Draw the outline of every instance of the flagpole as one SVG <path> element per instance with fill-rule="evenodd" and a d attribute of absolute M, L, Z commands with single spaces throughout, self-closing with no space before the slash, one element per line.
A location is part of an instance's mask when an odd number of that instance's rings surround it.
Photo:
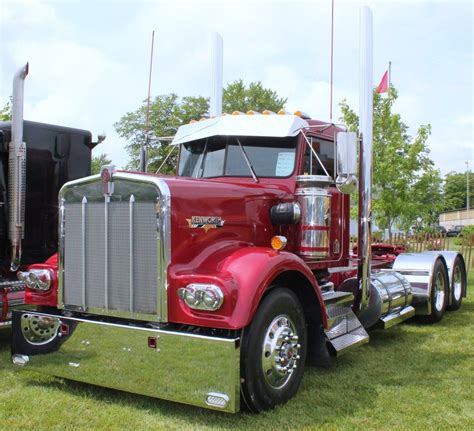
<path fill-rule="evenodd" d="M 388 66 L 388 95 L 390 98 L 390 93 L 391 77 L 391 61 L 389 61 Z"/>

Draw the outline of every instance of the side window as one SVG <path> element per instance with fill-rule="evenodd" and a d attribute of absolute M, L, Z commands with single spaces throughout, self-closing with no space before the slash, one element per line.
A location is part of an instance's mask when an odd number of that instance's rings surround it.
<path fill-rule="evenodd" d="M 318 156 L 320 161 L 318 161 L 305 141 L 304 169 L 303 173 L 310 175 L 326 175 L 321 165 L 322 164 L 330 176 L 334 177 L 335 147 L 333 142 L 328 141 L 313 137 L 309 137 L 309 141 L 312 147 Z"/>

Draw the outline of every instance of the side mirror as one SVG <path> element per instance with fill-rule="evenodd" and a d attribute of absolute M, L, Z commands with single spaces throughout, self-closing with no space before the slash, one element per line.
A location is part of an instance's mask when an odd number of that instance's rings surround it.
<path fill-rule="evenodd" d="M 357 136 L 355 132 L 338 132 L 336 138 L 336 145 L 337 149 L 336 160 L 336 186 L 338 190 L 345 194 L 350 194 L 357 190 L 358 183 L 357 174 Z"/>

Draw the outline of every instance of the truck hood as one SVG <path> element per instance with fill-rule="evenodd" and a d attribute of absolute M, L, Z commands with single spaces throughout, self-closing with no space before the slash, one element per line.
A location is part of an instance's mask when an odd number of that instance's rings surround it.
<path fill-rule="evenodd" d="M 291 191 L 283 185 L 263 183 L 245 182 L 240 179 L 198 179 L 175 177 L 163 177 L 170 189 L 171 201 L 171 242 L 172 262 L 178 262 L 185 265 L 198 258 L 200 267 L 205 267 L 206 256 L 230 247 L 240 247 L 246 243 L 250 246 L 269 246 L 271 237 L 276 234 L 275 228 L 270 221 L 270 208 L 278 202 L 293 199 Z"/>

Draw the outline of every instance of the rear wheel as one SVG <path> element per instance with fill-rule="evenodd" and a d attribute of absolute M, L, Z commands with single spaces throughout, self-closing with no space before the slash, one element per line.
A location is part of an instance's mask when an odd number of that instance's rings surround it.
<path fill-rule="evenodd" d="M 242 338 L 241 361 L 241 391 L 243 400 L 249 409 L 256 412 L 270 409 L 289 400 L 297 391 L 303 377 L 307 346 L 307 332 L 303 309 L 296 295 L 288 289 L 280 287 L 274 287 L 262 301 L 250 326 L 245 329 Z"/>
<path fill-rule="evenodd" d="M 442 261 L 438 259 L 435 264 L 433 272 L 433 280 L 431 288 L 430 301 L 431 314 L 419 316 L 419 320 L 426 323 L 435 323 L 441 320 L 445 313 L 448 301 L 449 285 L 449 280 L 447 270 L 445 265 Z"/>
<path fill-rule="evenodd" d="M 457 256 L 453 264 L 453 278 L 450 293 L 451 304 L 446 308 L 453 311 L 457 310 L 461 307 L 463 294 L 466 288 L 467 281 L 466 270 L 463 260 L 458 256 Z"/>

